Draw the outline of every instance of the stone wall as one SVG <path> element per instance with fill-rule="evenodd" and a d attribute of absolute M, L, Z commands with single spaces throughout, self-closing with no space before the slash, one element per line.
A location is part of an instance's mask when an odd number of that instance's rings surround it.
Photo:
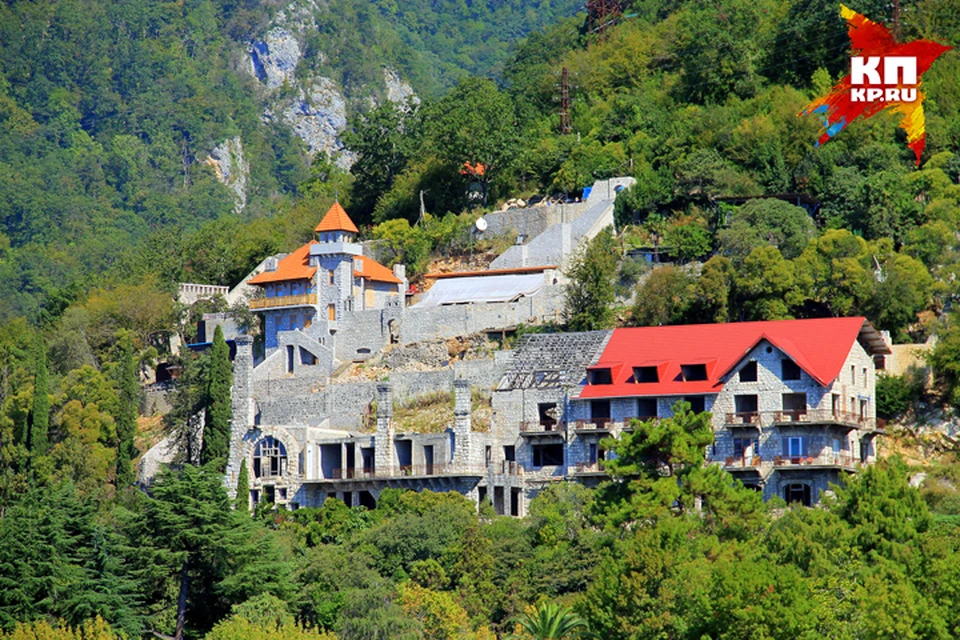
<path fill-rule="evenodd" d="M 484 235 L 488 237 L 522 234 L 531 239 L 539 235 L 552 225 L 572 222 L 585 212 L 589 206 L 586 202 L 512 209 L 488 213 L 483 215 L 488 225 Z"/>

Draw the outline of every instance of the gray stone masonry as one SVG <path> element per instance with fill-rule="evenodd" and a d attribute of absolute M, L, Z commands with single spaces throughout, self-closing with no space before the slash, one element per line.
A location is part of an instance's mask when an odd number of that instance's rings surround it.
<path fill-rule="evenodd" d="M 253 372 L 252 338 L 239 335 L 236 339 L 236 353 L 233 365 L 233 385 L 231 391 L 231 439 L 230 454 L 226 470 L 225 481 L 229 495 L 233 498 L 236 494 L 236 486 L 241 463 L 245 453 L 243 442 L 248 430 L 254 423 L 254 408 L 251 393 L 251 383 Z"/>
<path fill-rule="evenodd" d="M 377 388 L 378 399 L 377 410 L 377 429 L 375 441 L 375 467 L 378 471 L 382 470 L 392 476 L 394 469 L 394 451 L 395 431 L 392 420 L 393 410 L 393 398 L 391 385 L 387 383 L 378 383 Z"/>
<path fill-rule="evenodd" d="M 471 429 L 472 393 L 469 380 L 457 379 L 454 383 L 454 425 L 453 429 L 454 445 L 454 455 L 453 460 L 455 468 L 465 469 L 472 465 L 479 466 L 484 463 L 482 451 L 475 455 Z"/>

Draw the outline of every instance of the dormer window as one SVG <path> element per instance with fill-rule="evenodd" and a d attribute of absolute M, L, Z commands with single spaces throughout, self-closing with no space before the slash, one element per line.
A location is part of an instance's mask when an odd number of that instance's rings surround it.
<path fill-rule="evenodd" d="M 782 359 L 782 380 L 801 380 L 801 369 L 793 360 L 787 359 Z"/>
<path fill-rule="evenodd" d="M 604 368 L 602 369 L 595 369 L 588 372 L 588 381 L 590 385 L 607 385 L 612 384 L 612 376 L 610 368 Z"/>
<path fill-rule="evenodd" d="M 655 366 L 642 366 L 633 368 L 634 376 L 634 383 L 655 383 L 659 382 L 658 368 Z"/>
<path fill-rule="evenodd" d="M 706 364 L 690 364 L 686 365 L 681 365 L 681 379 L 686 382 L 695 381 L 706 381 L 707 379 Z"/>

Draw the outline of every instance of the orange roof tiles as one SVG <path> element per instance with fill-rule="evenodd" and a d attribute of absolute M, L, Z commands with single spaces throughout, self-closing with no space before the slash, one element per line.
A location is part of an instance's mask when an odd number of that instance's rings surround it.
<path fill-rule="evenodd" d="M 304 280 L 311 279 L 317 271 L 317 267 L 309 265 L 310 246 L 316 242 L 311 241 L 280 260 L 275 271 L 264 271 L 248 281 L 251 284 L 256 285 L 295 280 Z"/>
<path fill-rule="evenodd" d="M 402 281 L 396 277 L 390 269 L 382 265 L 370 258 L 365 256 L 357 256 L 354 260 L 354 276 L 376 281 L 401 285 Z M 360 261 L 361 269 L 357 269 L 357 261 Z"/>
<path fill-rule="evenodd" d="M 315 232 L 344 231 L 355 233 L 359 233 L 358 229 L 338 201 L 333 204 L 315 229 Z"/>

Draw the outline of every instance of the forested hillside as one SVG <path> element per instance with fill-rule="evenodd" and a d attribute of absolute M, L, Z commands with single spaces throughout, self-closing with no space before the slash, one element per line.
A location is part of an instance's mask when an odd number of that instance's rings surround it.
<path fill-rule="evenodd" d="M 910 486 L 911 471 L 894 458 L 859 475 L 816 510 L 765 504 L 716 467 L 703 468 L 704 416 L 635 425 L 633 434 L 604 446 L 618 454 L 611 481 L 594 490 L 566 484 L 543 491 L 524 520 L 479 513 L 457 495 L 385 493 L 376 512 L 332 501 L 316 511 L 244 513 L 222 487 L 222 460 L 161 475 L 149 496 L 130 485 L 132 466 L 150 443 L 140 427 L 194 435 L 185 417 L 215 405 L 211 389 L 223 389 L 224 354 L 181 357 L 176 408 L 161 426 L 141 418 L 140 375 L 164 357 L 171 335 L 191 337 L 200 308 L 179 309 L 171 295 L 178 281 L 233 285 L 264 257 L 301 244 L 336 196 L 380 247 L 417 277 L 442 252 L 463 251 L 475 216 L 515 196 L 578 197 L 595 179 L 632 174 L 638 185 L 616 200 L 617 229 L 597 236 L 571 273 L 581 295 L 572 300 L 563 329 L 864 314 L 899 342 L 940 338 L 930 358 L 935 380 L 880 378 L 880 412 L 893 419 L 935 407 L 949 418 L 960 405 L 960 323 L 955 313 L 960 233 L 960 53 L 949 51 L 924 77 L 928 139 L 919 169 L 893 113 L 854 123 L 824 146 L 815 148 L 819 122 L 797 114 L 845 73 L 849 42 L 836 3 L 826 0 L 630 1 L 602 38 L 572 2 L 425 2 L 338 0 L 291 6 L 274 2 L 17 0 L 0 4 L 0 631 L 22 638 L 172 637 L 180 622 L 187 638 L 486 638 L 554 623 L 608 638 L 946 638 L 958 636 L 958 470 L 952 453 Z M 250 47 L 305 5 L 298 62 L 272 90 L 276 99 L 295 99 L 303 78 L 318 72 L 345 91 L 350 125 L 341 138 L 355 161 L 348 173 L 267 114 L 264 84 L 250 68 Z M 960 47 L 959 0 L 901 0 L 902 39 L 921 37 Z M 207 159 L 218 145 L 239 137 L 250 168 L 243 211 Z M 397 105 L 364 88 L 388 68 L 401 73 L 422 100 Z M 889 2 L 866 0 L 851 8 L 889 24 Z M 664 255 L 674 264 L 653 269 L 628 255 L 633 248 Z M 562 129 L 559 99 L 564 68 L 569 81 L 569 131 Z M 650 458 L 672 460 L 670 478 L 644 464 Z M 49 629 L 60 621 L 86 630 Z"/>

